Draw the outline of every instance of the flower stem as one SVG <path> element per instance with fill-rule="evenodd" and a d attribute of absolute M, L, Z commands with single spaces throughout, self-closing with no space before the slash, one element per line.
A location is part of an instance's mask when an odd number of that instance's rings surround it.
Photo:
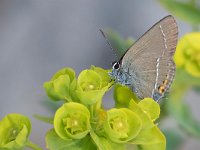
<path fill-rule="evenodd" d="M 93 121 L 94 109 L 93 105 L 88 106 L 90 107 L 91 120 L 92 121 Z"/>
<path fill-rule="evenodd" d="M 34 150 L 42 150 L 42 148 L 38 146 L 38 145 L 33 143 L 30 141 L 28 141 L 27 144 L 27 146 L 33 149 Z"/>

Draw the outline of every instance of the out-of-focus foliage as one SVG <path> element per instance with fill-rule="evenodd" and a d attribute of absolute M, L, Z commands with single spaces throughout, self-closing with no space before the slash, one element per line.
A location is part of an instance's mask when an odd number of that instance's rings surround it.
<path fill-rule="evenodd" d="M 200 77 L 200 32 L 193 32 L 185 35 L 180 39 L 178 44 L 177 47 L 175 55 L 175 61 L 178 68 L 182 68 L 184 69 L 190 74 L 195 77 Z"/>
<path fill-rule="evenodd" d="M 190 105 L 185 102 L 184 99 L 184 98 L 188 91 L 193 89 L 195 87 L 200 87 L 200 78 L 195 77 L 189 74 L 183 69 L 179 69 L 181 68 L 177 69 L 176 77 L 172 87 L 172 89 L 170 93 L 169 98 L 166 104 L 166 108 L 171 116 L 174 117 L 178 124 L 184 129 L 185 133 L 188 133 L 193 136 L 200 138 L 200 122 L 195 119 L 192 114 L 190 110 Z"/>
<path fill-rule="evenodd" d="M 191 90 L 198 89 L 200 88 L 200 34 L 198 29 L 200 22 L 200 5 L 199 1 L 195 0 L 187 0 L 183 1 L 177 0 L 159 0 L 162 6 L 163 6 L 171 13 L 176 17 L 181 19 L 192 25 L 191 27 L 194 31 L 186 34 L 179 40 L 174 58 L 177 68 L 176 77 L 172 87 L 172 89 L 169 95 L 169 99 L 167 100 L 166 107 L 170 116 L 174 117 L 178 124 L 185 133 L 195 137 L 200 138 L 200 122 L 196 120 L 192 113 L 190 109 L 190 105 L 184 101 L 185 95 Z M 174 146 L 173 142 L 169 142 L 169 147 Z M 199 92 L 199 90 L 194 91 Z"/>
<path fill-rule="evenodd" d="M 184 1 L 178 0 L 159 0 L 163 7 L 164 7 L 171 13 L 175 16 L 189 23 L 194 25 L 199 24 L 200 24 L 200 9 L 197 4 L 196 2 L 195 4 L 195 0 L 188 0 Z"/>
<path fill-rule="evenodd" d="M 178 128 L 173 129 L 166 129 L 163 131 L 166 137 L 167 143 L 171 143 L 169 144 L 167 144 L 167 149 L 165 150 L 174 150 L 179 149 L 179 148 L 183 142 L 184 139 L 183 138 L 180 132 L 182 132 L 177 129 Z"/>

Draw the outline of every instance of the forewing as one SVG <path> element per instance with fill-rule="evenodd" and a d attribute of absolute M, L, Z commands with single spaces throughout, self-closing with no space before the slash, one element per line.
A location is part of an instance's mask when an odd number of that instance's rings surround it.
<path fill-rule="evenodd" d="M 122 69 L 130 75 L 130 86 L 135 92 L 139 98 L 150 97 L 154 98 L 156 100 L 160 99 L 163 95 L 169 88 L 174 77 L 175 71 L 175 67 L 174 63 L 172 59 L 176 47 L 178 36 L 178 30 L 176 22 L 172 16 L 167 16 L 161 20 L 157 23 L 151 28 L 129 48 L 121 60 Z"/>

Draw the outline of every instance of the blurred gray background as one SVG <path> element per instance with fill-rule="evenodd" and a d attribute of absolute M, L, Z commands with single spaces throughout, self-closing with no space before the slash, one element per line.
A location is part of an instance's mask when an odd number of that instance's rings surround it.
<path fill-rule="evenodd" d="M 96 65 L 107 69 L 111 67 L 110 65 L 114 58 L 113 54 L 107 45 L 99 32 L 99 28 L 103 28 L 111 27 L 125 37 L 131 36 L 136 39 L 138 38 L 155 23 L 170 13 L 164 10 L 156 0 L 140 0 L 136 1 L 130 0 L 123 1 L 119 0 L 78 0 L 74 1 L 66 0 L 1 0 L 0 3 L 0 118 L 9 113 L 21 113 L 30 117 L 32 124 L 32 132 L 30 137 L 33 142 L 38 144 L 45 149 L 45 139 L 44 141 L 45 132 L 53 126 L 48 125 L 33 118 L 33 114 L 39 114 L 49 116 L 53 115 L 53 112 L 49 111 L 45 105 L 49 105 L 53 102 L 49 102 L 47 97 L 43 88 L 43 83 L 51 78 L 52 75 L 62 67 L 71 67 L 75 69 L 77 74 L 82 70 L 90 67 L 90 65 Z M 196 150 L 200 146 L 199 142 L 194 139 L 188 139 L 181 149 L 184 150 Z M 197 99 L 196 93 L 189 93 L 191 106 L 195 115 L 199 118 Z M 192 29 L 185 23 L 177 19 L 180 33 L 179 37 Z"/>

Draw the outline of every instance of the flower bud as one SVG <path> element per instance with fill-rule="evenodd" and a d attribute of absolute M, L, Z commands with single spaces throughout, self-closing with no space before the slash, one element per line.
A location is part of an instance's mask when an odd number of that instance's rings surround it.
<path fill-rule="evenodd" d="M 75 93 L 76 85 L 76 78 L 74 70 L 70 68 L 64 68 L 60 70 L 52 77 L 52 79 L 51 80 L 44 83 L 44 87 L 48 96 L 52 99 L 55 100 L 66 100 L 71 101 L 71 98 L 72 100 Z"/>

